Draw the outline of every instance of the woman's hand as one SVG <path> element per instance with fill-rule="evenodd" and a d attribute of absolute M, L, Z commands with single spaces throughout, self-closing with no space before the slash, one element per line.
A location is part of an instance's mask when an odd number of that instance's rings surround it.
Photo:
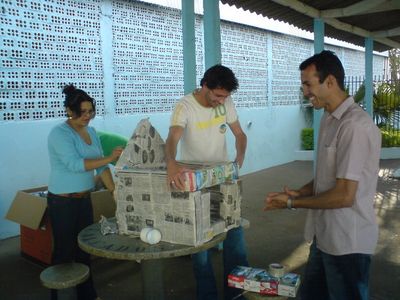
<path fill-rule="evenodd" d="M 117 160 L 121 155 L 124 149 L 123 147 L 116 147 L 116 149 L 115 147 L 109 157 L 111 160 L 111 162 L 113 162 Z"/>

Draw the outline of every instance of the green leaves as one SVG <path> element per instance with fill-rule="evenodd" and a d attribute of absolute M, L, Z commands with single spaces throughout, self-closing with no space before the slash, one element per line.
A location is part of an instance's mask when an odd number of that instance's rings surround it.
<path fill-rule="evenodd" d="M 313 132 L 314 132 L 313 128 L 303 128 L 301 132 L 301 136 L 302 148 L 304 150 L 312 150 L 314 149 Z"/>

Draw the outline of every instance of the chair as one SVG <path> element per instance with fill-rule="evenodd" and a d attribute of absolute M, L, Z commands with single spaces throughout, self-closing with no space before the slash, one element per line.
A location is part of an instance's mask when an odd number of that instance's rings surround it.
<path fill-rule="evenodd" d="M 89 275 L 89 267 L 83 264 L 79 263 L 66 263 L 62 264 L 51 266 L 42 271 L 40 275 L 40 278 L 42 285 L 50 289 L 51 295 L 51 300 L 57 300 L 58 296 L 56 290 L 63 289 L 74 287 L 88 279 Z"/>

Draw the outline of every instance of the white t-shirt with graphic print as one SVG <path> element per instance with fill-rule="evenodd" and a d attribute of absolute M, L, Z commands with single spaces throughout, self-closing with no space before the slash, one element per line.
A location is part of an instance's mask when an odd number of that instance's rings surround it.
<path fill-rule="evenodd" d="M 225 135 L 229 127 L 228 124 L 232 124 L 238 120 L 237 113 L 233 102 L 230 96 L 226 98 L 225 103 L 214 108 L 210 108 L 200 105 L 192 93 L 184 96 L 176 105 L 171 118 L 171 126 L 179 126 L 184 128 L 184 132 L 180 142 L 180 160 L 186 160 L 200 162 L 227 162 L 228 158 Z"/>

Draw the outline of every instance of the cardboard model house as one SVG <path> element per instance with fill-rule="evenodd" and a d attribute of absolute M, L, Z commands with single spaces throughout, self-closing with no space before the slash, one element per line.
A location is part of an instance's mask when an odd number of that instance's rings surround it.
<path fill-rule="evenodd" d="M 116 177 L 116 195 L 117 205 L 116 216 L 119 228 L 120 234 L 140 234 L 141 229 L 145 227 L 153 227 L 159 229 L 162 235 L 162 241 L 180 244 L 193 245 L 199 245 L 212 239 L 215 235 L 240 225 L 241 217 L 240 209 L 241 197 L 241 187 L 238 178 L 238 166 L 232 162 L 210 163 L 181 162 L 188 170 L 185 174 L 186 184 L 185 191 L 172 190 L 167 184 L 167 177 L 164 152 L 165 144 L 158 132 L 151 124 L 148 119 L 143 119 L 138 124 L 115 167 Z"/>

